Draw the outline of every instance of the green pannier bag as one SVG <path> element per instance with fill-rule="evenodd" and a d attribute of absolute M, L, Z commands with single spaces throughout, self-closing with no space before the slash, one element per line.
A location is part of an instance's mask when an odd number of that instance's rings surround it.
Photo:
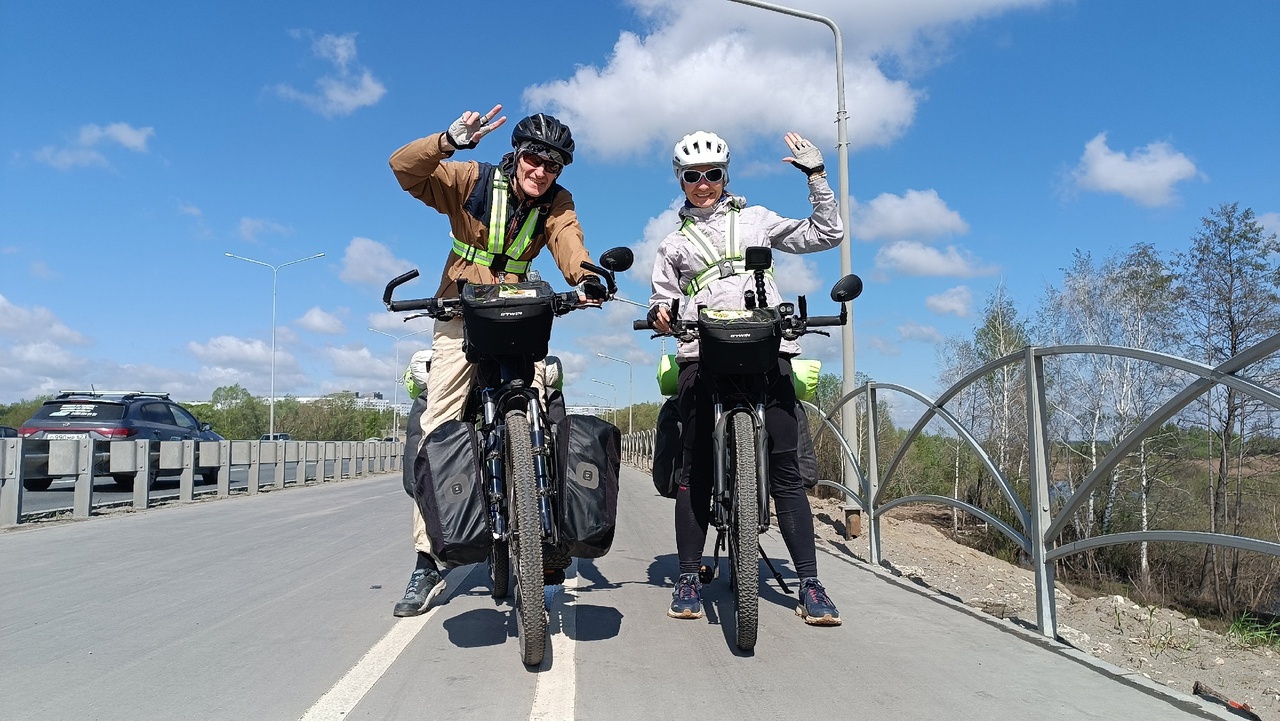
<path fill-rule="evenodd" d="M 676 354 L 665 354 L 660 356 L 657 371 L 657 377 L 660 393 L 664 396 L 675 396 L 677 392 L 679 369 L 676 363 Z"/>
<path fill-rule="evenodd" d="M 821 361 L 795 358 L 791 360 L 793 376 L 793 383 L 795 387 L 797 399 L 801 401 L 812 401 L 816 396 L 817 389 L 821 366 Z"/>

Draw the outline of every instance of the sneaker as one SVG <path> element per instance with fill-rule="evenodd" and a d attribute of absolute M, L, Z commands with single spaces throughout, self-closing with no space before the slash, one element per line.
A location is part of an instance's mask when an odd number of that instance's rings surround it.
<path fill-rule="evenodd" d="M 421 614 L 427 607 L 432 599 L 438 596 L 446 587 L 446 583 L 437 570 L 431 569 L 415 569 L 406 588 L 404 597 L 395 605 L 393 615 L 399 617 L 415 616 Z"/>
<path fill-rule="evenodd" d="M 680 574 L 673 593 L 673 600 L 667 612 L 668 617 L 684 619 L 695 619 L 702 618 L 704 614 L 701 603 L 700 592 L 703 584 L 699 579 L 698 572 Z"/>
<path fill-rule="evenodd" d="M 839 613 L 820 582 L 816 578 L 810 577 L 801 580 L 799 592 L 800 600 L 796 608 L 796 615 L 800 616 L 806 623 L 812 625 L 834 626 L 842 624 Z"/>
<path fill-rule="evenodd" d="M 566 577 L 564 569 L 544 569 L 544 586 L 552 586 L 564 584 Z"/>

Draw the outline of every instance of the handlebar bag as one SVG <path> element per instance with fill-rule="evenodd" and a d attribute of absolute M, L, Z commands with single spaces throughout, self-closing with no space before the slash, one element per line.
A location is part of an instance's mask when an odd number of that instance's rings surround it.
<path fill-rule="evenodd" d="M 545 281 L 516 283 L 487 285 L 467 283 L 462 289 L 461 301 L 464 324 L 464 349 L 469 362 L 478 362 L 483 355 L 511 355 L 526 356 L 535 361 L 546 358 L 553 319 L 553 304 L 554 292 Z"/>
<path fill-rule="evenodd" d="M 474 424 L 459 420 L 445 422 L 430 433 L 414 460 L 414 496 L 424 520 L 433 555 L 446 569 L 486 560 L 491 550 L 492 536 L 481 471 L 478 432 Z"/>
<path fill-rule="evenodd" d="M 621 437 L 619 428 L 597 416 L 570 414 L 555 425 L 557 466 L 558 526 L 561 549 L 571 556 L 579 558 L 596 558 L 605 555 L 610 549 L 615 533 L 619 484 Z"/>
<path fill-rule="evenodd" d="M 779 318 L 775 309 L 734 310 L 701 308 L 698 319 L 701 368 L 720 374 L 762 374 L 776 368 L 782 336 Z"/>

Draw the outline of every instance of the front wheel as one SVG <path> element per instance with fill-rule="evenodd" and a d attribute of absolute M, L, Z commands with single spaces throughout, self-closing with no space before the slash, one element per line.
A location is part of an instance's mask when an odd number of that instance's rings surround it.
<path fill-rule="evenodd" d="M 745 651 L 753 650 L 757 640 L 759 605 L 759 518 L 758 471 L 754 424 L 751 416 L 745 413 L 736 413 L 730 428 L 731 435 L 728 446 L 731 450 L 734 500 L 731 521 L 731 538 L 734 548 L 732 567 L 734 579 L 736 638 L 737 647 Z"/>
<path fill-rule="evenodd" d="M 507 597 L 510 593 L 510 546 L 508 541 L 494 541 L 489 558 L 489 574 L 491 586 L 491 597 L 496 599 Z"/>
<path fill-rule="evenodd" d="M 540 665 L 544 657 L 547 638 L 547 620 L 544 608 L 542 542 L 536 481 L 529 423 L 524 411 L 514 410 L 506 414 L 506 468 L 508 484 L 511 494 L 512 519 L 514 523 L 512 535 L 516 550 L 515 558 L 516 588 L 515 608 L 518 622 L 518 635 L 521 657 L 524 664 L 534 666 Z"/>

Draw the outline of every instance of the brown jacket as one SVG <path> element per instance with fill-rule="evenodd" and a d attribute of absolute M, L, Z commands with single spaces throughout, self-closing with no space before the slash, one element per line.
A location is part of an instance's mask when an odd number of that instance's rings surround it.
<path fill-rule="evenodd" d="M 403 189 L 449 218 L 453 238 L 482 249 L 487 249 L 493 173 L 502 171 L 487 163 L 446 161 L 455 151 L 443 132 L 411 142 L 397 150 L 390 158 L 390 165 Z M 581 268 L 580 262 L 592 260 L 584 245 L 582 232 L 570 192 L 555 183 L 542 197 L 530 203 L 512 177 L 510 181 L 511 204 L 505 236 L 509 246 L 533 207 L 541 207 L 541 215 L 529 247 L 516 260 L 532 260 L 544 246 L 549 248 L 566 281 L 575 286 L 591 273 Z M 436 296 L 457 296 L 456 280 L 461 278 L 474 283 L 514 282 L 522 278 L 509 272 L 497 277 L 489 268 L 464 259 L 450 249 Z M 442 237 L 441 243 L 451 248 L 451 240 Z"/>

